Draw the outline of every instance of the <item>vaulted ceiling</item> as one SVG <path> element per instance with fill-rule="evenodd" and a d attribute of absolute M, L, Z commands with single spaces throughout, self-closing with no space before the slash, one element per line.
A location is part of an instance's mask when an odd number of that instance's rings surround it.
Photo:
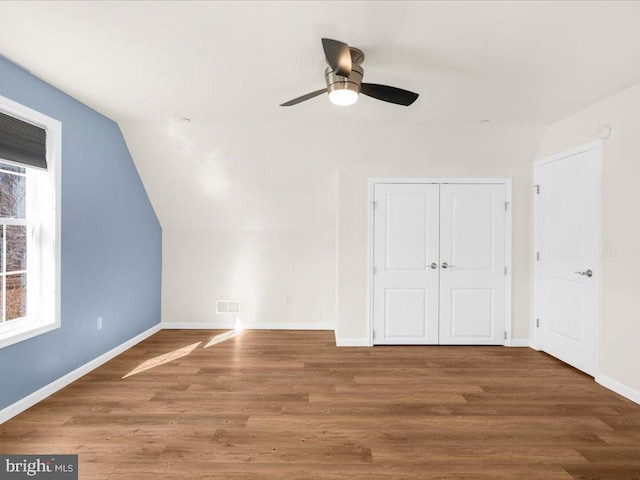
<path fill-rule="evenodd" d="M 392 167 L 396 175 L 418 172 L 483 176 L 500 175 L 518 177 L 523 185 L 546 125 L 640 81 L 640 2 L 410 2 L 406 1 L 330 2 L 206 2 L 166 1 L 0 2 L 0 53 L 119 123 L 163 228 L 249 231 L 314 228 L 331 236 L 337 216 L 338 178 L 346 168 L 366 167 L 368 176 Z M 393 85 L 421 93 L 416 103 L 406 108 L 363 97 L 352 107 L 336 107 L 322 96 L 291 108 L 278 107 L 282 102 L 324 86 L 324 61 L 320 37 L 336 38 L 365 50 L 365 81 Z M 524 194 L 525 187 L 516 187 L 516 195 Z M 283 232 L 282 244 L 292 235 Z"/>
<path fill-rule="evenodd" d="M 487 118 L 499 123 L 550 123 L 640 81 L 640 2 L 404 2 L 400 1 L 338 2 L 124 2 L 17 2 L 0 2 L 0 53 L 52 84 L 120 122 L 160 121 L 184 117 L 203 122 L 332 120 L 336 110 L 323 96 L 292 109 L 279 108 L 278 103 L 324 86 L 321 36 L 339 39 L 365 50 L 365 81 L 395 85 L 419 92 L 422 97 L 408 110 L 363 98 L 343 116 L 352 121 L 420 122 L 475 122 Z"/>

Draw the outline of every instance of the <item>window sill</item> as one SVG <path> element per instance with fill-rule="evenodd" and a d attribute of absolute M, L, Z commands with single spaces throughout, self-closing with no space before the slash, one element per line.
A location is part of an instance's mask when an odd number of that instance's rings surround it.
<path fill-rule="evenodd" d="M 56 322 L 52 322 L 47 324 L 36 324 L 25 320 L 17 320 L 15 325 L 4 325 L 0 327 L 0 349 L 51 331 L 60 328 L 60 324 Z"/>

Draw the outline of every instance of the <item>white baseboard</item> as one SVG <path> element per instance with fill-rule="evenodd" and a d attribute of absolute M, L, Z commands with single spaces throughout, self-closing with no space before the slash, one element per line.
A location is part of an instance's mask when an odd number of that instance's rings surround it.
<path fill-rule="evenodd" d="M 352 346 L 367 347 L 371 346 L 369 339 L 365 338 L 336 338 L 336 346 Z M 513 347 L 529 347 L 530 343 L 529 339 L 513 339 L 506 342 L 504 346 Z"/>
<path fill-rule="evenodd" d="M 315 330 L 334 331 L 334 326 L 329 324 L 317 324 L 295 323 L 267 323 L 263 324 L 251 324 L 243 325 L 245 329 L 253 329 L 290 330 Z"/>
<path fill-rule="evenodd" d="M 369 347 L 371 346 L 369 338 L 340 338 L 336 337 L 336 346 L 341 347 Z"/>
<path fill-rule="evenodd" d="M 327 330 L 334 331 L 333 325 L 323 324 L 293 323 L 261 323 L 259 324 L 243 324 L 243 329 L 256 330 L 261 330 L 265 329 L 270 330 Z M 192 322 L 188 323 L 174 322 L 166 322 L 161 324 L 162 329 L 184 329 L 227 330 L 235 328 L 233 324 Z"/>
<path fill-rule="evenodd" d="M 0 424 L 1 424 L 22 412 L 90 372 L 145 339 L 161 330 L 161 325 L 158 324 L 116 347 L 43 387 L 20 400 L 0 410 Z"/>
<path fill-rule="evenodd" d="M 235 328 L 233 323 L 226 324 L 220 323 L 190 323 L 168 322 L 164 322 L 160 324 L 162 329 L 194 329 L 217 330 L 227 330 Z"/>
<path fill-rule="evenodd" d="M 622 396 L 640 405 L 640 392 L 611 378 L 606 375 L 602 374 L 598 374 L 596 378 L 596 382 Z"/>

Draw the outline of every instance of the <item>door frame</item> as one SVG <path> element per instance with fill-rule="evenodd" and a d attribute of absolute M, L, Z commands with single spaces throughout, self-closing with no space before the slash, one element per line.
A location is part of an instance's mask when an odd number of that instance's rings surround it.
<path fill-rule="evenodd" d="M 533 198 L 533 248 L 532 252 L 533 290 L 533 317 L 531 322 L 533 332 L 531 346 L 535 350 L 540 351 L 538 332 L 536 325 L 541 309 L 539 297 L 540 271 L 536 257 L 541 241 L 539 237 L 539 227 L 540 217 L 538 197 L 535 190 L 538 184 L 541 166 L 574 155 L 594 150 L 596 160 L 597 189 L 594 193 L 597 207 L 595 231 L 596 229 L 596 255 L 594 269 L 598 274 L 593 277 L 596 283 L 595 288 L 596 295 L 595 304 L 596 317 L 595 322 L 595 363 L 594 378 L 598 380 L 600 369 L 600 344 L 602 325 L 602 306 L 601 302 L 602 294 L 602 186 L 603 179 L 602 172 L 602 149 L 603 141 L 598 139 L 558 153 L 535 160 L 533 164 L 533 177 L 534 183 L 532 191 Z"/>
<path fill-rule="evenodd" d="M 512 298 L 512 178 L 453 178 L 449 177 L 439 178 L 404 177 L 400 178 L 388 177 L 390 178 L 368 178 L 368 192 L 367 211 L 368 218 L 367 243 L 367 312 L 368 346 L 374 346 L 373 331 L 373 304 L 374 298 L 373 291 L 374 231 L 374 189 L 376 184 L 496 184 L 505 186 L 506 217 L 505 224 L 505 265 L 507 269 L 507 274 L 505 280 L 505 336 L 504 345 L 510 346 L 512 337 L 512 311 L 511 306 Z"/>

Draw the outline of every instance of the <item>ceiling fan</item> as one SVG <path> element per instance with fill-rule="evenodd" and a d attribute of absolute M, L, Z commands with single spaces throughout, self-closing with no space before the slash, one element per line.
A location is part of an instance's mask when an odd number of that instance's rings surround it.
<path fill-rule="evenodd" d="M 326 59 L 329 66 L 325 69 L 326 88 L 309 93 L 284 103 L 279 106 L 292 106 L 325 93 L 329 93 L 329 98 L 332 103 L 343 106 L 350 105 L 356 102 L 360 93 L 379 100 L 404 106 L 408 106 L 415 102 L 419 95 L 406 90 L 390 86 L 362 82 L 364 71 L 361 65 L 365 57 L 362 51 L 343 42 L 322 37 L 322 43 Z"/>

